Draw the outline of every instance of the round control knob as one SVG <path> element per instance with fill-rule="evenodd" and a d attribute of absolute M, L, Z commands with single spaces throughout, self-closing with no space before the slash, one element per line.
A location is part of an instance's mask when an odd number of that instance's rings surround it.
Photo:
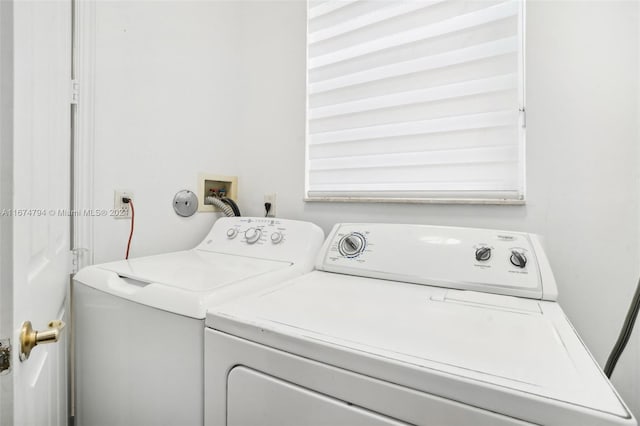
<path fill-rule="evenodd" d="M 352 233 L 342 238 L 339 242 L 338 247 L 339 251 L 343 256 L 348 257 L 355 257 L 364 251 L 366 242 L 364 236 L 358 233 Z"/>
<path fill-rule="evenodd" d="M 236 237 L 238 233 L 238 230 L 235 228 L 229 228 L 226 233 L 226 234 L 229 239 L 232 239 Z"/>
<path fill-rule="evenodd" d="M 270 237 L 271 241 L 273 244 L 277 244 L 281 242 L 283 239 L 283 234 L 279 232 L 273 232 Z"/>
<path fill-rule="evenodd" d="M 512 250 L 512 253 L 510 257 L 510 262 L 515 266 L 519 268 L 525 268 L 527 261 L 527 260 L 524 254 L 515 250 Z"/>
<path fill-rule="evenodd" d="M 251 228 L 247 229 L 244 234 L 246 240 L 248 244 L 253 244 L 257 242 L 261 237 L 262 233 L 260 229 L 255 228 Z"/>
<path fill-rule="evenodd" d="M 488 261 L 491 257 L 491 248 L 489 247 L 481 247 L 476 250 L 475 255 L 476 260 L 481 262 Z"/>

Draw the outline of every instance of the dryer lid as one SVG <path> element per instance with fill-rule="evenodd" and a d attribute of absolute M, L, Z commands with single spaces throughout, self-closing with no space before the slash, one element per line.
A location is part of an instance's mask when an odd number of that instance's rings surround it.
<path fill-rule="evenodd" d="M 630 418 L 629 413 L 567 320 L 557 303 L 470 291 L 456 290 L 315 271 L 274 290 L 242 299 L 208 312 L 207 324 L 215 329 L 309 358 L 498 412 L 517 410 L 512 414 L 521 419 L 516 402 L 512 407 L 505 398 L 514 397 L 536 407 L 528 421 L 539 423 L 538 413 L 546 415 L 554 409 L 573 414 L 587 410 L 595 416 L 605 413 L 611 417 Z"/>

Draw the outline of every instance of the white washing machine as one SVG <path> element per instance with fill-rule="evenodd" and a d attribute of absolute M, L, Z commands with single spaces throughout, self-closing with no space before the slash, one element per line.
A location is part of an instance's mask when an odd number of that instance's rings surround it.
<path fill-rule="evenodd" d="M 271 289 L 214 308 L 207 313 L 205 337 L 205 424 L 209 426 L 392 425 L 457 426 L 544 425 L 573 426 L 632 425 L 636 422 L 556 302 L 556 284 L 542 246 L 535 235 L 507 231 L 387 224 L 336 224 L 317 258 L 316 270 Z"/>
<path fill-rule="evenodd" d="M 83 426 L 147 425 L 198 426 L 203 425 L 203 353 L 204 321 L 207 307 L 256 291 L 310 271 L 325 236 L 320 228 L 310 223 L 279 219 L 233 217 L 218 219 L 204 241 L 196 249 L 93 266 L 81 270 L 74 278 L 74 292 L 76 425 Z"/>

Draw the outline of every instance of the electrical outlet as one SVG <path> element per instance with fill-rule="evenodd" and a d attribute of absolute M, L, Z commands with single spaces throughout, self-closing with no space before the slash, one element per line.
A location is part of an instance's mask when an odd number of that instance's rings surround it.
<path fill-rule="evenodd" d="M 113 217 L 116 219 L 131 219 L 131 211 L 129 203 L 124 203 L 122 200 L 123 197 L 128 198 L 132 200 L 134 199 L 133 193 L 129 191 L 121 190 L 114 190 L 114 206 Z"/>
<path fill-rule="evenodd" d="M 264 197 L 264 202 L 267 203 L 271 203 L 271 207 L 267 215 L 267 217 L 276 217 L 276 193 L 266 193 Z"/>

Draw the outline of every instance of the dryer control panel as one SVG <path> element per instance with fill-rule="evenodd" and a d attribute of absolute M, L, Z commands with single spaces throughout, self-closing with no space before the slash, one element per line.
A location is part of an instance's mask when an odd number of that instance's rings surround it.
<path fill-rule="evenodd" d="M 335 224 L 316 262 L 316 269 L 332 272 L 420 284 L 540 299 L 555 300 L 557 296 L 556 285 L 539 238 L 534 234 L 483 229 L 391 224 L 349 224 Z"/>

